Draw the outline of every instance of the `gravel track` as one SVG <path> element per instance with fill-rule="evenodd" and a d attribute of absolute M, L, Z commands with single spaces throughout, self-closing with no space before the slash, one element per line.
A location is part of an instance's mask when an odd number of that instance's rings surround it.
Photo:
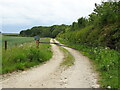
<path fill-rule="evenodd" d="M 53 57 L 47 62 L 45 64 L 34 67 L 26 71 L 21 72 L 16 74 L 13 74 L 6 78 L 3 78 L 2 83 L 2 87 L 5 88 L 98 88 L 99 86 L 99 84 L 97 84 L 98 78 L 97 78 L 98 76 L 96 72 L 94 70 L 88 58 L 84 56 L 79 52 L 73 49 L 67 47 L 63 47 L 66 49 L 74 56 L 75 60 L 75 64 L 67 69 L 59 65 L 61 64 L 61 63 L 64 59 L 64 54 L 59 48 L 57 45 L 51 44 L 51 48 L 53 52 Z M 52 38 L 51 41 L 52 42 L 53 42 Z M 59 42 L 55 40 L 55 42 Z"/>

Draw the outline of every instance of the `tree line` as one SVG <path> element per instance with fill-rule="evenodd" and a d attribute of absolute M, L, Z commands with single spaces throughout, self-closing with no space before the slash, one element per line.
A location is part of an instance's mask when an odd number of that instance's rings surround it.
<path fill-rule="evenodd" d="M 47 27 L 40 26 L 31 28 L 32 29 L 25 30 L 20 32 L 20 35 L 23 36 L 32 36 L 39 35 L 43 37 L 49 37 L 56 38 L 54 37 L 61 38 L 64 40 L 66 40 L 72 43 L 80 43 L 89 45 L 94 46 L 106 46 L 111 48 L 112 49 L 120 50 L 120 20 L 119 22 L 120 14 L 120 9 L 119 4 L 120 6 L 120 1 L 116 2 L 111 0 L 107 2 L 103 2 L 100 4 L 95 4 L 95 8 L 93 12 L 86 18 L 87 17 L 82 17 L 77 20 L 77 22 L 73 22 L 72 25 L 63 25 L 65 24 L 59 25 L 55 25 Z"/>
<path fill-rule="evenodd" d="M 66 28 L 64 32 L 59 33 L 57 37 L 58 37 L 73 43 L 80 43 L 89 45 L 94 46 L 106 46 L 112 48 L 110 49 L 115 49 L 120 50 L 120 19 L 119 21 L 120 15 L 120 9 L 119 4 L 120 6 L 120 1 L 118 2 L 111 1 L 107 2 L 102 2 L 102 4 L 95 4 L 95 8 L 93 12 L 86 18 L 82 17 L 77 20 L 77 22 L 73 22 L 71 26 Z"/>
<path fill-rule="evenodd" d="M 36 36 L 37 35 L 41 37 L 50 37 L 55 38 L 60 32 L 65 30 L 66 27 L 68 27 L 68 25 L 63 24 L 61 25 L 46 26 L 39 26 L 33 27 L 30 29 L 24 30 L 20 32 L 20 35 L 23 36 Z"/>

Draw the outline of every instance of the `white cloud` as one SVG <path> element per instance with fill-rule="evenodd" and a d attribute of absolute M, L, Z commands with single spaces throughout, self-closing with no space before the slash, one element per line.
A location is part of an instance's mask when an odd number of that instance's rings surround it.
<path fill-rule="evenodd" d="M 92 12 L 95 3 L 99 3 L 102 1 L 100 0 L 0 0 L 0 11 L 2 11 L 2 13 L 0 15 L 3 19 L 3 24 L 7 25 L 8 24 L 25 24 L 30 25 L 28 24 L 33 24 L 34 27 L 34 23 L 42 23 L 44 25 L 61 24 L 61 23 L 70 24 L 74 21 L 83 16 L 86 16 Z"/>

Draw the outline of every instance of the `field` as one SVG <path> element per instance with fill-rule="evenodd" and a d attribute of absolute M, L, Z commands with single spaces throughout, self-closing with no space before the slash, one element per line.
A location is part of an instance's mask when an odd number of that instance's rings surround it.
<path fill-rule="evenodd" d="M 4 41 L 7 41 L 8 45 L 8 49 L 10 47 L 18 46 L 16 45 L 20 46 L 18 45 L 29 42 L 34 41 L 34 38 L 32 37 L 21 37 L 7 36 L 2 36 L 2 45 L 4 48 Z"/>
<path fill-rule="evenodd" d="M 6 50 L 3 49 L 2 52 L 2 72 L 1 74 L 7 73 L 19 70 L 24 70 L 28 68 L 42 63 L 48 60 L 52 57 L 52 53 L 50 47 L 50 45 L 48 44 L 40 44 L 38 50 L 36 47 L 36 43 L 31 41 L 33 41 L 33 38 L 31 37 L 17 37 L 3 36 L 2 40 L 4 40 L 1 42 L 5 42 L 3 41 L 6 40 L 9 42 L 8 47 L 10 47 Z M 49 42 L 51 40 L 48 38 L 43 38 L 45 39 L 41 39 L 41 41 Z M 14 47 L 14 44 L 17 43 L 17 46 Z"/>

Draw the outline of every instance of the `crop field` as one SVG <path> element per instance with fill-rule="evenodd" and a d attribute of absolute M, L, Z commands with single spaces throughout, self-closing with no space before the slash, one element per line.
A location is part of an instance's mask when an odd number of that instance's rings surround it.
<path fill-rule="evenodd" d="M 2 72 L 0 69 L 0 74 L 8 73 L 19 70 L 24 70 L 28 68 L 42 63 L 43 62 L 47 61 L 48 60 L 52 57 L 52 53 L 50 47 L 50 45 L 48 44 L 43 44 L 43 43 L 39 45 L 39 48 L 36 48 L 36 44 L 35 42 L 31 42 L 35 40 L 31 37 L 17 37 L 3 36 L 3 41 L 2 41 L 3 43 L 5 39 L 6 40 L 9 42 L 8 45 L 9 48 L 6 50 L 2 49 Z M 50 40 L 49 38 L 45 38 L 40 40 L 43 42 L 49 42 Z M 13 47 L 16 42 L 18 45 L 14 47 Z"/>
<path fill-rule="evenodd" d="M 21 44 L 29 42 L 34 41 L 34 38 L 32 37 L 21 37 L 7 36 L 2 36 L 2 45 L 4 48 L 4 41 L 7 41 L 8 45 L 8 48 L 11 47 L 17 46 Z"/>

